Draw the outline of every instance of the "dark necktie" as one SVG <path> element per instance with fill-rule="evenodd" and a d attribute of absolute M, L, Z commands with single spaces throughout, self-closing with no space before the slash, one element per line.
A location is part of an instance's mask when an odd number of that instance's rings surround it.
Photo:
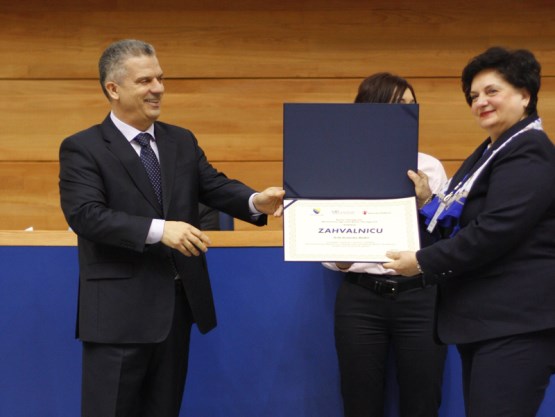
<path fill-rule="evenodd" d="M 150 145 L 151 135 L 147 133 L 139 133 L 134 139 L 141 147 L 140 157 L 157 197 L 159 203 L 162 205 L 161 173 L 159 161 Z"/>

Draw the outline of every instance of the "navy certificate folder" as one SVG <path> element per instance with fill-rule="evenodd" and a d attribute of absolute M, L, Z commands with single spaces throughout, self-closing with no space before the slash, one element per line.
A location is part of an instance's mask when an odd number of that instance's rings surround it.
<path fill-rule="evenodd" d="M 283 176 L 286 198 L 329 199 L 380 199 L 401 198 L 414 196 L 414 186 L 406 174 L 408 169 L 416 170 L 417 166 L 419 109 L 417 104 L 376 104 L 372 103 L 348 104 L 301 104 L 285 103 L 284 110 Z"/>

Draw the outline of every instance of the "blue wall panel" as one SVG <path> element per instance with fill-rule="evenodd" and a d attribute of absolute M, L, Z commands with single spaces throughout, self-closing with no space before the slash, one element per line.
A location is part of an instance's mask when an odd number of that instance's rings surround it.
<path fill-rule="evenodd" d="M 333 303 L 339 283 L 338 275 L 314 263 L 284 263 L 282 248 L 212 248 L 207 252 L 218 316 L 218 328 L 203 336 L 194 327 L 191 346 L 189 374 L 181 417 L 341 417 L 341 402 L 333 335 Z M 77 284 L 77 251 L 75 247 L 0 247 L 0 417 L 75 417 L 79 415 L 81 350 L 79 342 L 74 339 Z M 455 348 L 450 348 L 446 366 L 441 417 L 460 417 L 464 416 L 460 386 L 460 364 Z M 388 402 L 387 417 L 398 416 L 393 367 L 391 363 L 387 396 Z M 553 417 L 555 408 L 555 388 L 552 384 L 538 417 Z"/>

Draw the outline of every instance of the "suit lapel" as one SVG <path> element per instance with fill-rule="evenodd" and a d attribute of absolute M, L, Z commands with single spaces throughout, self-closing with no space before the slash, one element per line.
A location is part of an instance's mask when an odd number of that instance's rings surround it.
<path fill-rule="evenodd" d="M 155 124 L 155 134 L 159 155 L 161 168 L 162 184 L 162 194 L 164 211 L 167 212 L 167 208 L 170 206 L 172 194 L 174 175 L 176 167 L 177 144 L 176 139 L 167 134 L 166 130 L 156 122 Z"/>
<path fill-rule="evenodd" d="M 162 215 L 161 208 L 142 162 L 133 148 L 127 140 L 115 126 L 108 116 L 101 125 L 102 134 L 107 146 L 117 159 L 118 158 L 129 174 L 132 181 L 140 191 L 148 202 Z"/>
<path fill-rule="evenodd" d="M 487 147 L 490 142 L 489 139 L 481 144 L 465 161 L 453 177 L 453 179 L 450 183 L 448 192 L 452 191 L 452 190 L 459 182 L 468 177 L 477 169 L 479 168 L 480 164 L 476 164 L 482 157 Z"/>
<path fill-rule="evenodd" d="M 481 166 L 480 159 L 484 156 L 484 160 L 494 151 L 501 147 L 504 143 L 529 124 L 538 119 L 537 113 L 533 113 L 533 114 L 518 122 L 511 127 L 500 136 L 491 146 L 489 150 L 487 148 L 491 141 L 489 138 L 483 142 L 463 164 L 454 176 L 450 184 L 450 190 L 464 178 L 471 175 Z"/>

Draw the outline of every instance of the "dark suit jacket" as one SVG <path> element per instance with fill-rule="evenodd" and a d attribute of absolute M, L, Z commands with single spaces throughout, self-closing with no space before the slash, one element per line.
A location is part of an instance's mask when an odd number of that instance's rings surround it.
<path fill-rule="evenodd" d="M 442 240 L 417 252 L 417 256 L 426 278 L 440 280 L 437 328 L 438 337 L 445 343 L 465 343 L 546 329 L 555 327 L 555 147 L 543 131 L 530 130 L 517 137 L 498 153 L 475 182 L 469 194 L 460 219 L 462 228 L 453 238 Z M 474 163 L 479 160 L 487 145 L 487 140 L 465 161 L 451 182 L 451 188 L 476 167 Z M 496 149 L 527 124 L 536 119 L 538 115 L 532 115 L 509 129 L 491 146 Z"/>
<path fill-rule="evenodd" d="M 78 235 L 80 283 L 77 336 L 84 341 L 115 343 L 157 342 L 164 340 L 169 331 L 173 314 L 176 268 L 183 283 L 194 318 L 201 332 L 207 332 L 217 324 L 205 256 L 188 258 L 162 244 L 145 245 L 145 240 L 153 218 L 183 221 L 199 227 L 198 201 L 246 221 L 253 222 L 248 207 L 248 198 L 254 191 L 238 181 L 229 179 L 210 165 L 192 133 L 185 129 L 159 122 L 155 122 L 155 133 L 161 164 L 163 205 L 162 212 L 139 156 L 108 117 L 101 123 L 64 140 L 60 149 L 60 188 L 62 208 L 69 225 Z M 266 223 L 266 216 L 260 216 L 255 223 L 261 225 Z"/>
<path fill-rule="evenodd" d="M 207 231 L 214 230 L 216 231 L 221 230 L 220 221 L 220 215 L 218 211 L 199 202 L 199 208 L 200 230 Z"/>

